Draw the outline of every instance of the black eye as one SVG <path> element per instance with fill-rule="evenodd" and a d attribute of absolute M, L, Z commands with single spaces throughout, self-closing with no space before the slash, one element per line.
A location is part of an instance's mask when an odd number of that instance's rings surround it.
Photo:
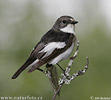
<path fill-rule="evenodd" d="M 61 22 L 64 24 L 66 24 L 66 21 L 64 20 Z"/>

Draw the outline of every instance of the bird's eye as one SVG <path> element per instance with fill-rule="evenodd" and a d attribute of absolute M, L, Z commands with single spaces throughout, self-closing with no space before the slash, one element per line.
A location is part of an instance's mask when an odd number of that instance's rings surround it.
<path fill-rule="evenodd" d="M 66 24 L 66 21 L 64 20 L 61 22 L 64 24 Z"/>

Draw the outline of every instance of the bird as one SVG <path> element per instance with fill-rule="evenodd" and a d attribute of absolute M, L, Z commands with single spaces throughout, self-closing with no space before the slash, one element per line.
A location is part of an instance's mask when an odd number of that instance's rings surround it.
<path fill-rule="evenodd" d="M 24 70 L 29 69 L 28 71 L 29 73 L 34 71 L 34 70 L 38 69 L 42 66 L 46 64 L 46 66 L 50 66 L 49 67 L 57 64 L 61 61 L 67 59 L 71 54 L 73 50 L 76 43 L 77 38 L 75 32 L 75 24 L 79 23 L 77 22 L 79 21 L 76 21 L 73 17 L 66 15 L 59 17 L 56 21 L 55 23 L 50 30 L 43 35 L 43 36 L 37 44 L 33 49 L 31 53 L 26 61 L 15 73 L 12 77 L 12 79 L 16 79 Z"/>

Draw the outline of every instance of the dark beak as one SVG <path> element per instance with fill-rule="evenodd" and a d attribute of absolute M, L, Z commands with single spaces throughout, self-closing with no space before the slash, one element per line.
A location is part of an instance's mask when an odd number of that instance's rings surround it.
<path fill-rule="evenodd" d="M 77 21 L 72 21 L 71 25 L 72 24 L 77 24 L 79 22 Z"/>

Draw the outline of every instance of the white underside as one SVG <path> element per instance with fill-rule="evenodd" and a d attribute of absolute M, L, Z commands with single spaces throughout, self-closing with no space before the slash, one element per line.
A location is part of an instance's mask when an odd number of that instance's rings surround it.
<path fill-rule="evenodd" d="M 71 47 L 61 54 L 55 58 L 48 62 L 48 64 L 50 64 L 54 65 L 61 61 L 62 60 L 67 59 L 70 55 L 72 52 L 74 47 L 74 43 L 72 43 Z"/>
<path fill-rule="evenodd" d="M 72 24 L 68 24 L 65 28 L 59 29 L 63 32 L 68 33 L 75 34 L 74 29 L 74 25 Z"/>

